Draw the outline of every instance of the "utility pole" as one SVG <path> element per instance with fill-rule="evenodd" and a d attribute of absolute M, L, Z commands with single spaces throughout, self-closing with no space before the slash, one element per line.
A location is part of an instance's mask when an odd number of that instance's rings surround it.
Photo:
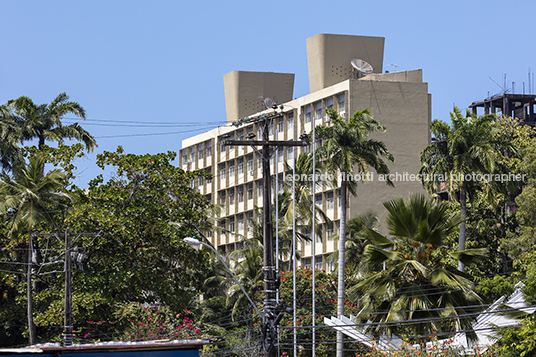
<path fill-rule="evenodd" d="M 72 346 L 72 332 L 73 328 L 72 323 L 72 268 L 71 237 L 76 236 L 75 242 L 80 237 L 95 237 L 99 235 L 99 233 L 70 233 L 70 229 L 66 228 L 64 236 L 65 248 L 64 269 L 65 275 L 65 289 L 64 312 L 64 323 L 63 346 Z M 33 236 L 46 237 L 55 237 L 59 239 L 58 234 L 54 233 L 49 233 L 45 234 L 36 234 Z"/>
<path fill-rule="evenodd" d="M 275 357 L 277 350 L 275 347 L 278 343 L 278 338 L 277 327 L 283 316 L 285 310 L 280 308 L 277 303 L 276 296 L 277 284 L 276 286 L 277 274 L 274 264 L 273 234 L 271 212 L 271 187 L 270 164 L 270 147 L 288 146 L 286 147 L 304 146 L 308 145 L 307 141 L 269 141 L 269 123 L 283 116 L 282 112 L 277 112 L 277 105 L 273 105 L 273 114 L 263 114 L 256 118 L 251 119 L 247 117 L 232 124 L 238 127 L 244 124 L 253 123 L 258 123 L 264 127 L 262 140 L 224 140 L 223 145 L 246 146 L 252 146 L 262 158 L 263 186 L 263 225 L 264 265 L 263 269 L 264 277 L 264 316 L 262 330 L 262 342 L 265 355 L 269 357 Z M 259 153 L 255 146 L 261 146 L 263 150 Z M 274 163 L 277 165 L 277 158 Z M 254 135 L 249 138 L 253 139 Z"/>

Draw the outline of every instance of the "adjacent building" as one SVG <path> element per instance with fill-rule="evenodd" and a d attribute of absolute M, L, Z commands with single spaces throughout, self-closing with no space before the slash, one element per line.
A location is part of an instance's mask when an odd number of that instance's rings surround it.
<path fill-rule="evenodd" d="M 395 187 L 388 187 L 375 172 L 370 181 L 358 183 L 357 197 L 350 197 L 348 218 L 367 211 L 375 212 L 384 225 L 385 210 L 382 203 L 396 196 L 406 197 L 411 193 L 425 193 L 416 175 L 420 170 L 419 154 L 430 142 L 429 126 L 431 118 L 431 97 L 420 69 L 383 74 L 384 37 L 377 37 L 319 34 L 307 39 L 310 94 L 293 99 L 294 75 L 289 73 L 233 71 L 224 75 L 225 94 L 228 125 L 183 140 L 179 155 L 181 167 L 186 170 L 205 170 L 213 175 L 213 180 L 196 179 L 193 185 L 213 202 L 223 207 L 222 215 L 226 217 L 225 228 L 236 234 L 214 233 L 210 240 L 225 254 L 238 248 L 241 237 L 251 235 L 250 220 L 257 219 L 255 207 L 262 207 L 262 160 L 253 147 L 223 146 L 224 137 L 242 141 L 251 133 L 261 138 L 260 127 L 254 123 L 236 127 L 232 123 L 247 116 L 253 118 L 266 111 L 265 100 L 270 97 L 284 113 L 282 117 L 270 123 L 270 140 L 297 140 L 302 133 L 310 134 L 314 125 L 331 125 L 325 111 L 333 107 L 346 119 L 358 110 L 370 108 L 375 119 L 387 128 L 386 133 L 375 133 L 373 138 L 384 142 L 396 159 L 396 163 L 390 166 Z M 312 244 L 316 244 L 316 267 L 328 270 L 333 269 L 325 258 L 337 249 L 337 241 L 327 237 L 338 234 L 340 211 L 340 190 L 335 186 L 316 193 L 315 201 L 327 214 L 334 223 L 333 228 L 322 229 L 323 237 L 312 243 L 301 244 L 302 266 L 311 266 Z M 295 157 L 305 150 L 311 150 L 311 146 L 298 148 L 281 148 L 272 155 L 270 161 L 274 187 L 276 172 L 282 190 L 285 162 L 292 163 Z M 351 65 L 351 59 L 359 59 L 373 66 L 373 73 L 362 73 Z"/>

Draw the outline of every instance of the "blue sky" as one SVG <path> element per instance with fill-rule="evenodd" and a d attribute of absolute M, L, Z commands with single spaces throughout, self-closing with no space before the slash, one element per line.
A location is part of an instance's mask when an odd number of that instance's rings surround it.
<path fill-rule="evenodd" d="M 37 103 L 47 103 L 63 91 L 86 109 L 88 120 L 81 124 L 96 137 L 99 147 L 77 165 L 80 172 L 77 182 L 81 187 L 102 171 L 95 166 L 95 153 L 114 150 L 120 144 L 128 152 L 139 154 L 178 151 L 183 139 L 226 123 L 222 75 L 233 70 L 288 72 L 296 73 L 294 98 L 309 94 L 305 38 L 322 33 L 380 36 L 385 37 L 384 69 L 391 70 L 390 64 L 399 65 L 401 70 L 422 68 L 432 96 L 432 118 L 447 120 L 454 104 L 464 109 L 471 103 L 502 90 L 492 79 L 502 86 L 506 73 L 509 88 L 514 80 L 516 92 L 521 93 L 524 83 L 528 94 L 528 73 L 536 70 L 533 22 L 536 5 L 534 1 L 367 1 L 187 1 L 158 0 L 154 1 L 121 0 L 49 1 L 0 0 L 2 45 L 0 60 L 0 104 L 26 94 Z"/>

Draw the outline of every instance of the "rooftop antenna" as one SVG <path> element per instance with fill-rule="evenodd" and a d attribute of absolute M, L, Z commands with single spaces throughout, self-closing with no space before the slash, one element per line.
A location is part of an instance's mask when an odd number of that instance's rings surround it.
<path fill-rule="evenodd" d="M 397 73 L 399 66 L 400 68 L 400 65 L 394 64 L 390 64 L 390 66 L 395 68 L 394 81 L 396 81 L 396 71 Z"/>
<path fill-rule="evenodd" d="M 359 78 L 359 73 L 361 73 L 364 75 L 371 74 L 373 71 L 373 67 L 367 62 L 363 60 L 359 59 L 352 59 L 351 61 L 351 65 L 356 69 L 358 73 L 357 78 Z"/>

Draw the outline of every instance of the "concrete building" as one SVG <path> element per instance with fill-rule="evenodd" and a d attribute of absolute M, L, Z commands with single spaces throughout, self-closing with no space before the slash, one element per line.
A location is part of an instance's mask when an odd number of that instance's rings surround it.
<path fill-rule="evenodd" d="M 292 100 L 294 75 L 285 73 L 233 71 L 224 76 L 227 119 L 230 123 L 247 116 L 254 117 L 266 112 L 263 99 L 269 97 L 283 106 L 284 116 L 270 124 L 270 140 L 297 140 L 302 133 L 311 133 L 312 125 L 330 125 L 325 110 L 333 107 L 346 119 L 358 110 L 370 108 L 375 119 L 387 128 L 386 133 L 375 133 L 373 138 L 384 142 L 395 157 L 396 163 L 390 166 L 396 188 L 388 187 L 376 173 L 369 182 L 359 183 L 356 197 L 350 197 L 348 218 L 367 211 L 375 211 L 384 225 L 385 210 L 382 203 L 396 196 L 408 197 L 410 193 L 425 192 L 415 175 L 420 171 L 419 154 L 430 141 L 431 100 L 427 83 L 423 82 L 421 70 L 382 73 L 384 38 L 374 37 L 320 34 L 307 39 L 307 51 L 311 94 Z M 180 165 L 184 170 L 205 170 L 213 174 L 213 180 L 196 180 L 194 185 L 215 204 L 221 204 L 224 210 L 223 215 L 228 218 L 226 228 L 240 235 L 248 236 L 252 232 L 247 222 L 256 217 L 255 207 L 262 207 L 262 171 L 260 158 L 252 147 L 222 146 L 222 135 L 229 134 L 234 140 L 244 140 L 251 132 L 261 137 L 258 124 L 247 124 L 238 128 L 230 124 L 184 140 L 179 153 Z M 326 263 L 326 257 L 337 249 L 337 241 L 326 238 L 338 232 L 340 209 L 340 189 L 328 188 L 316 193 L 315 200 L 334 223 L 334 229 L 323 229 L 323 238 L 316 241 L 316 266 L 328 270 L 333 269 Z M 277 170 L 281 189 L 285 161 L 289 163 L 306 148 L 282 148 L 271 157 L 271 175 Z M 240 241 L 239 235 L 215 233 L 211 238 L 213 244 L 225 254 L 237 248 Z M 377 73 L 365 75 L 356 71 L 350 62 L 356 57 L 371 64 Z M 303 266 L 310 266 L 312 247 L 312 243 L 301 245 Z"/>

